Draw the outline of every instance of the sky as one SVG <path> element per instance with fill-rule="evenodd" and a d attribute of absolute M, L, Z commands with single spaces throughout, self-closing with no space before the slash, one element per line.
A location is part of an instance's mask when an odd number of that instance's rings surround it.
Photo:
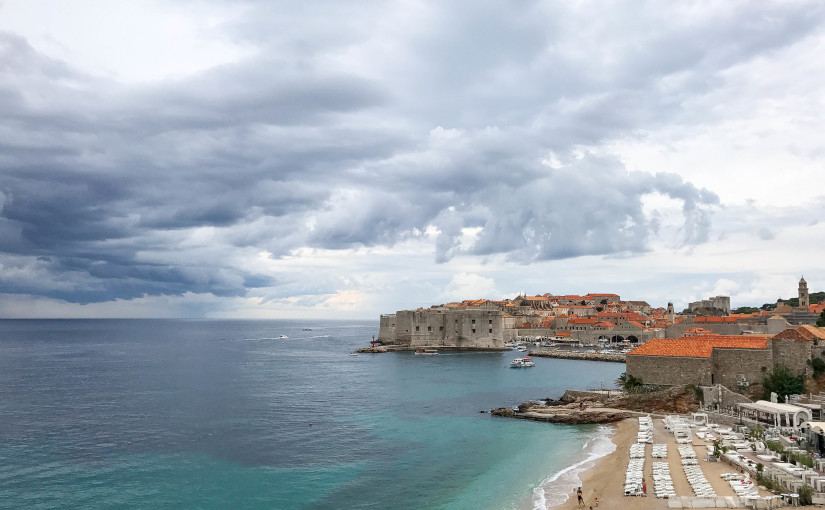
<path fill-rule="evenodd" d="M 0 317 L 378 318 L 379 314 L 466 299 L 607 292 L 681 310 L 688 302 L 717 295 L 731 295 L 732 307 L 753 306 L 795 296 L 803 274 L 811 291 L 825 290 L 823 173 L 825 160 L 825 4 L 819 0 L 745 1 L 379 1 L 109 0 L 0 0 Z"/>

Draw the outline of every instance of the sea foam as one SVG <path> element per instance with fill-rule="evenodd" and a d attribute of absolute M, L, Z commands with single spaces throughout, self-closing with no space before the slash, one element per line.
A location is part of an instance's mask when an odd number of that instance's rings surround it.
<path fill-rule="evenodd" d="M 616 450 L 616 446 L 612 441 L 613 429 L 609 427 L 599 426 L 595 435 L 586 441 L 581 449 L 586 453 L 583 459 L 552 474 L 541 482 L 533 491 L 532 506 L 533 510 L 545 510 L 563 504 L 582 483 L 579 474 L 595 466 L 597 460 L 611 453 Z"/>

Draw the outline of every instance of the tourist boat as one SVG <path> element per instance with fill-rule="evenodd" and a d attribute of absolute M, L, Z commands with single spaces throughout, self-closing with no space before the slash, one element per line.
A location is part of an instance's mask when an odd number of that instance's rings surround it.
<path fill-rule="evenodd" d="M 510 368 L 526 368 L 535 366 L 535 364 L 530 356 L 526 356 L 522 358 L 517 358 L 513 360 L 510 364 Z"/>
<path fill-rule="evenodd" d="M 437 355 L 438 351 L 435 349 L 424 349 L 422 350 L 416 350 L 415 353 L 417 355 Z"/>

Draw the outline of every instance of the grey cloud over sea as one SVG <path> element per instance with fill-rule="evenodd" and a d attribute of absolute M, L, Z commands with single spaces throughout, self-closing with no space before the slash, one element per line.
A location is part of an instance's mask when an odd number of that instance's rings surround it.
<path fill-rule="evenodd" d="M 814 2 L 752 10 L 743 5 L 722 7 L 716 16 L 654 11 L 628 3 L 612 4 L 606 13 L 588 2 L 579 7 L 528 2 L 518 7 L 493 2 L 420 4 L 403 13 L 384 4 L 345 6 L 333 1 L 316 5 L 249 3 L 247 15 L 222 28 L 229 37 L 255 49 L 251 56 L 198 73 L 149 83 L 128 84 L 89 73 L 40 52 L 20 35 L 0 34 L 0 292 L 32 294 L 82 303 L 191 292 L 243 297 L 249 288 L 276 287 L 282 282 L 241 262 L 247 253 L 263 251 L 278 259 L 304 247 L 333 250 L 386 245 L 435 234 L 432 259 L 442 264 L 459 255 L 479 257 L 500 254 L 517 263 L 645 251 L 658 222 L 644 211 L 644 197 L 656 193 L 677 200 L 682 206 L 682 246 L 707 242 L 718 195 L 665 168 L 655 173 L 634 171 L 598 146 L 670 123 L 695 127 L 719 112 L 702 101 L 724 71 L 759 54 L 795 44 L 822 24 L 823 8 Z"/>

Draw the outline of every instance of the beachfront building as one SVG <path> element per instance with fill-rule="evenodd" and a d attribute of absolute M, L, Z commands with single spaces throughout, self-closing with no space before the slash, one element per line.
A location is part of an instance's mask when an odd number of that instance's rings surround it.
<path fill-rule="evenodd" d="M 751 403 L 742 403 L 738 404 L 740 420 L 747 420 L 772 427 L 800 427 L 803 423 L 808 422 L 813 418 L 810 410 L 796 405 L 761 400 Z"/>
<path fill-rule="evenodd" d="M 820 356 L 823 351 L 819 341 L 825 334 L 825 330 L 804 326 L 793 330 L 789 330 L 776 335 L 724 335 L 704 334 L 673 339 L 654 339 L 636 348 L 627 355 L 627 374 L 640 378 L 647 384 L 674 385 L 688 384 L 707 385 L 721 384 L 732 388 L 744 387 L 760 381 L 779 364 L 786 365 L 793 373 L 806 374 L 809 369 L 807 362 L 815 355 Z"/>

